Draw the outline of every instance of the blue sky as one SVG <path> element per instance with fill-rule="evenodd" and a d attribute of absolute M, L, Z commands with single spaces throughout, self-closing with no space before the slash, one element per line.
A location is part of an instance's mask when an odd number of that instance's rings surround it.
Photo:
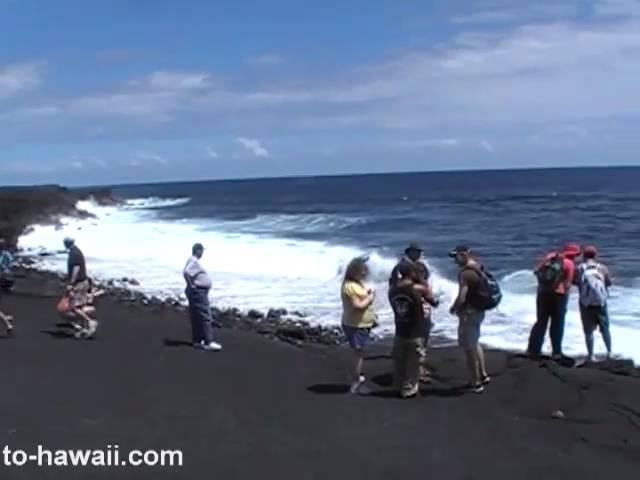
<path fill-rule="evenodd" d="M 82 0 L 0 0 L 0 25 L 5 41 L 0 53 L 0 184 L 54 182 L 80 184 L 420 170 L 640 164 L 640 0 L 542 0 L 535 2 L 496 0 L 462 0 L 303 2 L 291 0 L 234 1 L 220 0 Z"/>

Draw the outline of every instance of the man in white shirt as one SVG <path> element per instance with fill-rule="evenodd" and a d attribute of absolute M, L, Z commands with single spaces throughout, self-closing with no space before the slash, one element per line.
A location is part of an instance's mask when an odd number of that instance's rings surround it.
<path fill-rule="evenodd" d="M 186 282 L 186 288 L 185 293 L 187 297 L 189 305 L 189 311 L 192 328 L 192 337 L 194 347 L 209 351 L 220 351 L 223 347 L 212 340 L 212 322 L 211 309 L 209 301 L 209 292 L 212 286 L 212 281 L 200 262 L 204 252 L 204 248 L 202 244 L 196 243 L 192 249 L 192 255 L 188 260 L 183 271 L 183 275 Z"/>

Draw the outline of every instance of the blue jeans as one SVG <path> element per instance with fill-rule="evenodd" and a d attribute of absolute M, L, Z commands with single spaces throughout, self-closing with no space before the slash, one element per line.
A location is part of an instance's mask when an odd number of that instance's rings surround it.
<path fill-rule="evenodd" d="M 569 296 L 568 294 L 560 294 L 553 292 L 539 292 L 536 300 L 537 320 L 530 333 L 528 349 L 529 354 L 536 355 L 540 354 L 544 341 L 545 335 L 550 322 L 549 332 L 552 345 L 552 351 L 553 355 L 562 355 L 562 343 L 564 334 L 565 320 Z"/>
<path fill-rule="evenodd" d="M 593 356 L 594 342 L 594 332 L 596 328 L 599 328 L 608 353 L 611 353 L 611 345 L 610 324 L 608 314 L 608 310 L 606 305 L 601 307 L 595 306 L 586 307 L 581 304 L 580 309 L 581 316 L 587 349 L 589 357 Z"/>
<path fill-rule="evenodd" d="M 212 328 L 212 320 L 211 309 L 208 296 L 209 290 L 201 288 L 193 288 L 187 287 L 185 291 L 189 305 L 189 312 L 192 329 L 192 339 L 193 343 L 211 343 L 213 339 Z"/>

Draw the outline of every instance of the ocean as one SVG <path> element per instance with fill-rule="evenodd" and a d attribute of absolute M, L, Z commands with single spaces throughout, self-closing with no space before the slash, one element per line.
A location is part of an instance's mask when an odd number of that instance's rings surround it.
<path fill-rule="evenodd" d="M 423 243 L 435 290 L 444 300 L 434 316 L 436 334 L 455 340 L 457 324 L 447 311 L 456 291 L 456 269 L 446 253 L 457 244 L 469 244 L 483 263 L 499 278 L 505 296 L 499 308 L 488 315 L 483 327 L 483 343 L 496 347 L 523 351 L 535 316 L 535 279 L 531 270 L 538 258 L 567 241 L 596 244 L 615 281 L 609 305 L 615 354 L 640 360 L 640 168 L 601 168 L 399 174 L 158 184 L 113 187 L 115 195 L 127 200 L 119 207 L 101 207 L 86 201 L 79 205 L 97 216 L 90 220 L 64 219 L 62 230 L 51 226 L 37 226 L 20 240 L 20 246 L 31 252 L 60 250 L 63 236 L 72 235 L 86 254 L 91 275 L 101 279 L 129 277 L 139 280 L 143 292 L 160 296 L 183 294 L 181 271 L 195 241 L 206 245 L 204 261 L 214 280 L 212 300 L 217 306 L 264 310 L 281 307 L 306 313 L 312 323 L 339 325 L 341 309 L 339 288 L 344 266 L 355 255 L 369 254 L 382 335 L 393 332 L 393 322 L 386 299 L 386 282 L 391 269 L 409 241 Z M 584 341 L 574 291 L 567 320 L 565 351 L 569 354 L 585 354 Z M 42 267 L 58 271 L 65 269 L 63 253 L 42 259 Z M 604 352 L 602 342 L 597 339 L 597 352 Z"/>

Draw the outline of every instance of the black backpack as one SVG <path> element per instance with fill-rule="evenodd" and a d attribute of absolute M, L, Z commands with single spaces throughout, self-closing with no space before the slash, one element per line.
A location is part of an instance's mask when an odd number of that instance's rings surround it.
<path fill-rule="evenodd" d="M 541 289 L 547 291 L 552 291 L 556 289 L 558 285 L 564 280 L 563 259 L 558 253 L 548 259 L 537 269 L 535 273 L 538 280 L 538 284 Z"/>
<path fill-rule="evenodd" d="M 492 310 L 498 306 L 502 299 L 502 293 L 499 284 L 492 274 L 484 268 L 484 266 L 478 267 L 465 267 L 478 273 L 480 280 L 477 290 L 470 299 L 470 303 L 473 308 L 484 311 Z"/>

